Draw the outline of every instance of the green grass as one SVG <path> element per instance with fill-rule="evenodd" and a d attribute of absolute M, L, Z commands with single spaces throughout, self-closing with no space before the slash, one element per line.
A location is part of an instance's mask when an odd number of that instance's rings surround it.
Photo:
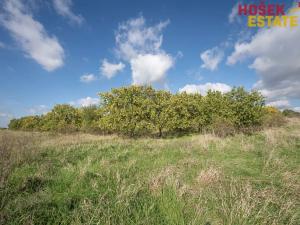
<path fill-rule="evenodd" d="M 296 224 L 300 224 L 300 120 L 292 120 L 285 127 L 262 131 L 250 136 L 241 134 L 223 139 L 207 134 L 168 139 L 124 139 L 113 136 L 99 136 L 84 134 L 62 135 L 5 131 L 0 131 L 1 163 L 0 224 L 146 224 L 212 224 Z"/>

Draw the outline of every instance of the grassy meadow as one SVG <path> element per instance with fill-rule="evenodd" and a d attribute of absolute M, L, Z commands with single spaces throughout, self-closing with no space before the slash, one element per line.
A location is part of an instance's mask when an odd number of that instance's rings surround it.
<path fill-rule="evenodd" d="M 211 134 L 193 135 L 166 139 L 144 138 L 132 139 L 113 136 L 100 136 L 80 133 L 70 134 L 58 134 L 1 130 L 0 135 L 1 172 L 0 189 L 1 206 L 0 211 L 0 224 L 98 224 L 102 225 L 153 224 L 237 225 L 242 224 L 291 224 L 300 225 L 300 119 L 289 119 L 285 127 L 266 129 L 251 135 L 240 134 L 222 139 Z"/>

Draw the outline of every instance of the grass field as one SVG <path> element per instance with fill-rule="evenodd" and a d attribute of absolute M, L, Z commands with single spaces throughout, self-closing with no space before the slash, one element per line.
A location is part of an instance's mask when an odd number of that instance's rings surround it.
<path fill-rule="evenodd" d="M 133 224 L 201 224 L 206 225 L 229 224 L 233 225 L 244 224 L 300 224 L 300 120 L 290 118 L 286 126 L 262 131 L 252 135 L 239 134 L 233 137 L 221 138 L 208 134 L 165 139 L 125 139 L 114 136 L 100 136 L 85 134 L 59 135 L 58 134 L 0 131 L 1 175 L 1 193 L 0 224 L 116 224 L 120 225 Z"/>

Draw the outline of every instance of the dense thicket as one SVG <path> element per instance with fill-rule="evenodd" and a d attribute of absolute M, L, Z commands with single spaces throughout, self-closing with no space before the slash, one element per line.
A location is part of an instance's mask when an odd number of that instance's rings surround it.
<path fill-rule="evenodd" d="M 101 103 L 99 106 L 94 106 L 79 108 L 75 108 L 69 105 L 56 105 L 50 112 L 45 115 L 37 116 L 29 116 L 11 120 L 9 126 L 10 129 L 19 130 L 42 131 L 56 131 L 61 132 L 80 131 L 122 134 L 132 136 L 151 134 L 156 134 L 161 136 L 165 133 L 200 132 L 211 130 L 221 135 L 225 135 L 235 132 L 260 127 L 269 120 L 268 125 L 272 126 L 272 120 L 273 116 L 281 116 L 281 113 L 276 109 L 264 106 L 264 99 L 261 94 L 255 91 L 248 92 L 241 88 L 235 88 L 231 91 L 225 94 L 215 91 L 209 91 L 206 95 L 181 93 L 173 94 L 167 91 L 160 90 L 158 91 L 148 86 L 130 86 L 111 90 L 110 92 L 100 93 Z"/>

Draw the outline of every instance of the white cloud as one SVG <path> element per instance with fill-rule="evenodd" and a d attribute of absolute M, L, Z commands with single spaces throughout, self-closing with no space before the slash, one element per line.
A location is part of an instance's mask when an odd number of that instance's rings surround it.
<path fill-rule="evenodd" d="M 97 78 L 94 74 L 85 74 L 80 77 L 80 81 L 84 83 L 89 83 L 98 79 Z"/>
<path fill-rule="evenodd" d="M 120 24 L 116 33 L 116 47 L 115 51 L 118 56 L 130 64 L 132 72 L 132 79 L 134 84 L 140 84 L 138 85 L 148 84 L 156 82 L 163 82 L 169 69 L 174 65 L 175 59 L 164 51 L 161 47 L 163 40 L 162 30 L 169 24 L 169 21 L 164 21 L 152 26 L 147 26 L 144 17 L 141 16 L 137 18 L 132 19 Z"/>
<path fill-rule="evenodd" d="M 44 28 L 42 24 L 35 20 L 25 7 L 20 0 L 6 0 L 3 7 L 4 13 L 2 17 L 0 17 L 0 23 L 9 30 L 10 33 L 25 53 L 27 57 L 34 59 L 38 63 L 44 67 L 47 71 L 52 71 L 62 66 L 64 62 L 64 50 L 60 44 L 55 36 L 49 36 Z"/>
<path fill-rule="evenodd" d="M 82 98 L 75 101 L 70 102 L 70 105 L 84 107 L 95 105 L 99 104 L 100 100 L 99 102 L 99 98 L 85 97 L 87 98 Z"/>
<path fill-rule="evenodd" d="M 100 71 L 102 75 L 103 75 L 109 79 L 115 76 L 117 73 L 122 71 L 125 67 L 125 65 L 121 62 L 117 64 L 110 63 L 106 60 L 108 59 L 103 59 L 102 64 L 100 67 Z"/>
<path fill-rule="evenodd" d="M 207 50 L 202 53 L 201 52 L 200 58 L 202 59 L 203 63 L 201 67 L 213 71 L 217 69 L 219 64 L 222 60 L 224 56 L 224 51 L 217 47 L 214 47 L 214 48 Z"/>
<path fill-rule="evenodd" d="M 202 95 L 206 95 L 206 94 L 209 90 L 216 91 L 220 91 L 221 93 L 225 93 L 231 91 L 232 87 L 228 85 L 223 83 L 206 83 L 204 84 L 197 85 L 195 84 L 189 84 L 180 89 L 179 90 L 180 93 L 185 92 L 189 94 L 195 93 L 199 93 Z"/>
<path fill-rule="evenodd" d="M 282 100 L 273 101 L 268 103 L 268 104 L 266 105 L 271 106 L 281 109 L 289 108 L 290 106 L 290 102 L 286 99 L 280 99 Z"/>
<path fill-rule="evenodd" d="M 294 107 L 293 110 L 297 112 L 300 112 L 300 107 Z"/>
<path fill-rule="evenodd" d="M 237 2 L 233 7 L 228 17 L 228 19 L 229 23 L 233 23 L 237 21 L 239 24 L 241 21 L 240 16 L 238 14 L 238 5 L 242 3 L 241 2 Z"/>
<path fill-rule="evenodd" d="M 253 61 L 249 68 L 253 69 L 260 75 L 260 79 L 254 86 L 254 88 L 258 89 L 267 97 L 269 101 L 276 101 L 284 96 L 287 98 L 293 98 L 300 99 L 300 53 L 299 49 L 300 29 L 296 28 L 282 27 L 276 28 L 274 27 L 269 29 L 261 29 L 255 34 L 249 42 L 236 43 L 234 52 L 228 57 L 227 62 L 229 65 L 233 65 L 249 57 L 253 59 Z M 299 11 L 294 14 L 300 16 Z"/>
<path fill-rule="evenodd" d="M 12 117 L 12 115 L 10 114 L 5 113 L 1 112 L 0 113 L 0 117 Z"/>
<path fill-rule="evenodd" d="M 119 56 L 125 60 L 128 61 L 142 54 L 153 54 L 161 52 L 161 47 L 163 39 L 162 30 L 168 25 L 169 21 L 161 22 L 156 25 L 152 26 L 146 26 L 146 22 L 143 16 L 141 16 L 135 19 L 131 19 L 125 22 L 120 24 L 116 33 L 116 38 L 115 36 L 116 44 L 116 51 Z"/>
<path fill-rule="evenodd" d="M 82 16 L 81 15 L 77 15 L 73 13 L 71 9 L 72 5 L 72 0 L 53 0 L 53 4 L 55 9 L 58 14 L 69 19 L 71 22 L 76 23 L 79 25 L 81 25 L 82 24 L 84 20 Z"/>
<path fill-rule="evenodd" d="M 154 54 L 138 55 L 137 57 L 132 59 L 130 63 L 131 65 L 133 81 L 133 84 L 140 85 L 145 84 L 149 84 L 161 81 L 163 81 L 166 75 L 166 73 L 173 65 L 173 58 L 166 54 L 161 53 L 163 54 L 159 54 L 153 55 Z"/>
<path fill-rule="evenodd" d="M 29 109 L 30 114 L 38 115 L 45 114 L 50 111 L 49 107 L 48 107 L 45 105 L 37 105 L 39 106 L 35 106 Z"/>

